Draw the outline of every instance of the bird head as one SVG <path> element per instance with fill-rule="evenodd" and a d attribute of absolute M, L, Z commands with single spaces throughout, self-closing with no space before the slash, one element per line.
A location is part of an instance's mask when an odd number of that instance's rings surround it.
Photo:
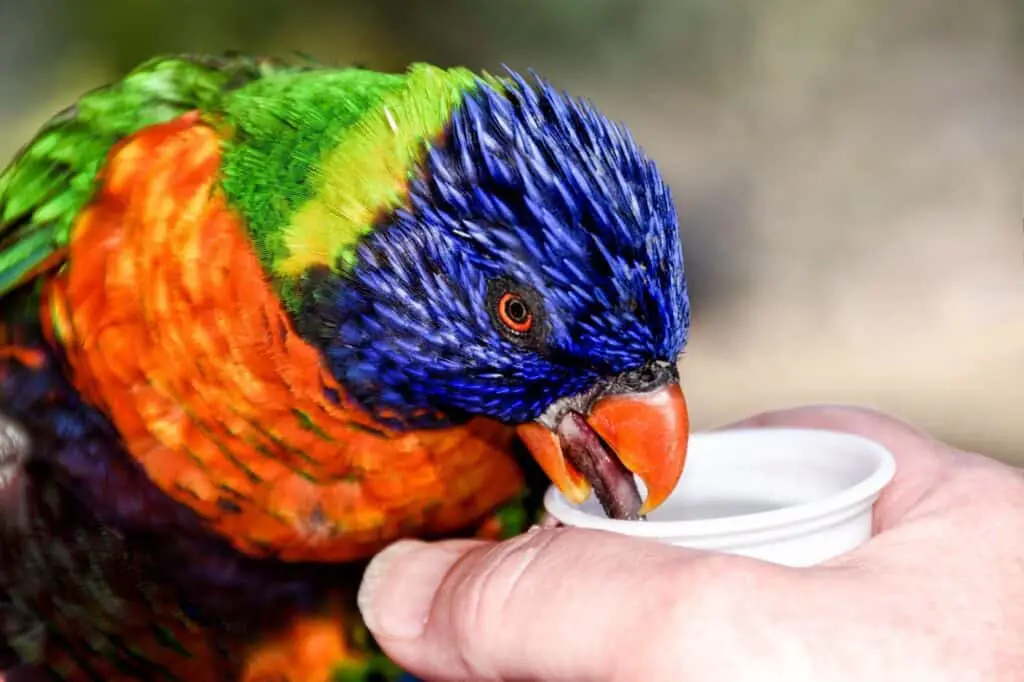
<path fill-rule="evenodd" d="M 512 72 L 507 79 L 481 79 L 468 88 L 411 170 L 402 203 L 380 215 L 373 230 L 361 239 L 344 277 L 311 270 L 305 314 L 318 320 L 319 344 L 336 378 L 365 408 L 399 428 L 425 428 L 482 415 L 512 426 L 552 481 L 569 499 L 579 502 L 595 492 L 610 517 L 635 518 L 660 505 L 678 482 L 684 465 L 690 425 L 676 367 L 688 339 L 689 307 L 678 224 L 668 187 L 625 128 L 603 117 L 591 104 L 565 95 L 537 77 L 531 82 Z M 644 480 L 648 496 L 641 502 L 632 474 Z"/>

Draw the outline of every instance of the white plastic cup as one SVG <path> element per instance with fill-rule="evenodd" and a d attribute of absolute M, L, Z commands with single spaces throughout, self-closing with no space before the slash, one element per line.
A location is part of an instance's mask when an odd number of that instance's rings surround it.
<path fill-rule="evenodd" d="M 593 495 L 581 505 L 572 505 L 553 487 L 547 491 L 544 502 L 549 515 L 566 526 L 600 529 L 691 548 L 736 554 L 794 567 L 815 565 L 856 548 L 871 538 L 873 505 L 896 471 L 893 455 L 880 444 L 855 435 L 822 430 L 766 428 L 696 433 L 691 436 L 685 471 L 673 494 L 644 521 L 608 520 Z"/>

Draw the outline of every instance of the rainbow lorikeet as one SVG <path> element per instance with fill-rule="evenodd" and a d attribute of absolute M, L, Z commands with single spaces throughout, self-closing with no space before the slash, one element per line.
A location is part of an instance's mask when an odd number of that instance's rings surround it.
<path fill-rule="evenodd" d="M 626 130 L 537 77 L 495 76 L 417 64 L 401 75 L 227 55 L 157 57 L 53 117 L 0 176 L 0 411 L 13 421 L 0 430 L 0 640 L 16 670 L 66 680 L 325 680 L 397 675 L 377 654 L 353 607 L 353 595 L 367 559 L 396 538 L 519 533 L 537 510 L 530 461 L 573 501 L 594 493 L 610 516 L 636 519 L 662 502 L 683 470 L 689 427 L 675 364 L 689 337 L 689 308 L 677 220 L 667 186 Z M 632 473 L 647 483 L 643 500 Z"/>

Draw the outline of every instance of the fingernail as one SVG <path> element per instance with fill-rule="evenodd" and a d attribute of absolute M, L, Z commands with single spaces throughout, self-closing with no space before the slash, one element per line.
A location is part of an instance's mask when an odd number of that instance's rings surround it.
<path fill-rule="evenodd" d="M 451 567 L 463 556 L 463 552 L 416 540 L 398 541 L 376 555 L 367 567 L 357 597 L 358 606 L 366 625 L 375 636 L 396 639 L 415 639 L 422 635 L 438 588 Z"/>

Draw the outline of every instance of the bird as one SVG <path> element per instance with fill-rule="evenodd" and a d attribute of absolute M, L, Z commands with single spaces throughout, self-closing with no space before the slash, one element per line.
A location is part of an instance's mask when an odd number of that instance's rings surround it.
<path fill-rule="evenodd" d="M 360 619 L 354 597 L 366 562 L 399 538 L 506 537 L 522 532 L 538 517 L 540 493 L 550 484 L 576 504 L 594 496 L 609 517 L 640 522 L 667 499 L 684 470 L 690 423 L 678 367 L 690 334 L 690 307 L 678 219 L 670 188 L 628 129 L 531 71 L 492 73 L 414 62 L 401 73 L 230 53 L 156 55 L 50 118 L 0 174 L 0 428 L 0 571 L 0 652 L 11 652 L 8 679 L 94 680 L 297 681 L 396 679 L 404 673 L 381 653 Z"/>

